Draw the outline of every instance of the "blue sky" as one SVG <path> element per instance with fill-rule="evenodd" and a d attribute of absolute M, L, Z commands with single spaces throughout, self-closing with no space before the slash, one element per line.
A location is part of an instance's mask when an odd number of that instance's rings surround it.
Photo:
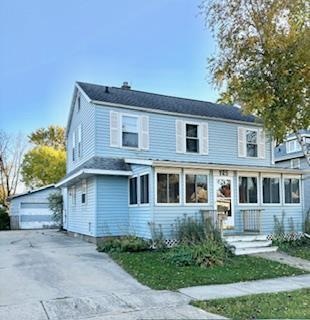
<path fill-rule="evenodd" d="M 208 30 L 206 30 L 198 8 L 200 1 L 192 0 L 61 0 L 46 1 L 38 0 L 0 0 L 0 128 L 10 132 L 20 131 L 26 134 L 37 128 L 54 124 L 65 125 L 75 80 L 120 86 L 124 80 L 130 82 L 133 89 L 148 91 L 211 101 L 215 101 L 218 95 L 208 80 L 207 58 L 215 49 L 215 44 Z"/>

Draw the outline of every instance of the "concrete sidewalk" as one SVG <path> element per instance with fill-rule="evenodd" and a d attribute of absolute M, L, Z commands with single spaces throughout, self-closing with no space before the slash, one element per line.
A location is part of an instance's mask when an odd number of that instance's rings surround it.
<path fill-rule="evenodd" d="M 297 257 L 288 255 L 287 253 L 279 251 L 275 252 L 263 253 L 255 254 L 254 256 L 262 257 L 263 258 L 274 261 L 284 264 L 310 272 L 310 261 Z"/>
<path fill-rule="evenodd" d="M 278 292 L 285 291 L 290 291 L 298 289 L 306 288 L 310 288 L 310 275 L 299 275 L 301 276 L 284 277 L 272 279 L 252 281 L 242 282 L 229 284 L 200 286 L 185 288 L 178 290 L 182 293 L 195 300 L 208 300 L 235 297 L 253 294 L 268 293 Z"/>

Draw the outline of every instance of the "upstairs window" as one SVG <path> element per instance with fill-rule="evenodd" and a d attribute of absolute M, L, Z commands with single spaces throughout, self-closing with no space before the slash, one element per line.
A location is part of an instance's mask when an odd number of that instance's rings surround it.
<path fill-rule="evenodd" d="M 129 204 L 132 205 L 136 205 L 138 203 L 137 190 L 137 177 L 134 177 L 129 179 Z"/>
<path fill-rule="evenodd" d="M 269 204 L 280 203 L 280 179 L 278 178 L 264 177 L 263 180 L 263 203 L 265 204 Z"/>
<path fill-rule="evenodd" d="M 198 125 L 190 124 L 186 124 L 186 152 L 195 153 L 199 153 L 199 142 L 198 129 Z"/>
<path fill-rule="evenodd" d="M 148 204 L 149 202 L 149 174 L 145 174 L 140 176 L 140 203 L 143 204 Z"/>
<path fill-rule="evenodd" d="M 139 133 L 138 126 L 138 117 L 130 116 L 122 116 L 122 146 L 125 147 L 138 148 L 139 146 L 139 136 L 138 131 Z"/>
<path fill-rule="evenodd" d="M 187 174 L 185 175 L 186 185 L 186 203 L 208 203 L 208 176 L 204 175 L 199 175 Z"/>
<path fill-rule="evenodd" d="M 284 179 L 285 197 L 285 203 L 288 204 L 300 203 L 300 192 L 299 179 L 295 178 L 286 178 Z"/>
<path fill-rule="evenodd" d="M 286 144 L 286 149 L 287 153 L 291 153 L 298 152 L 302 150 L 301 146 L 297 140 L 298 139 L 294 139 L 294 140 L 287 141 Z"/>
<path fill-rule="evenodd" d="M 246 130 L 246 151 L 247 157 L 257 157 L 258 155 L 258 142 L 257 131 L 255 130 Z"/>
<path fill-rule="evenodd" d="M 290 162 L 292 170 L 293 169 L 299 169 L 300 167 L 300 159 L 298 158 L 294 159 L 293 158 Z"/>
<path fill-rule="evenodd" d="M 258 202 L 258 196 L 257 181 L 257 177 L 239 177 L 239 203 L 248 203 L 257 204 Z"/>
<path fill-rule="evenodd" d="M 168 204 L 179 203 L 180 199 L 179 190 L 179 174 L 172 174 L 158 173 L 157 176 L 157 203 L 162 203 Z"/>

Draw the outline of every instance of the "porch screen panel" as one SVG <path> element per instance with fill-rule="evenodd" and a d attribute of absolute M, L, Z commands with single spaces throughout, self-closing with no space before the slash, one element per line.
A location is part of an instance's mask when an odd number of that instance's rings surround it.
<path fill-rule="evenodd" d="M 239 177 L 239 202 L 242 203 L 257 203 L 257 178 L 255 177 Z"/>

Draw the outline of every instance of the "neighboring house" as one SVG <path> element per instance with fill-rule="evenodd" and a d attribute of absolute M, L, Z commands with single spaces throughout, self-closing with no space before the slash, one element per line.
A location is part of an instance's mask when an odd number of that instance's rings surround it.
<path fill-rule="evenodd" d="M 276 166 L 286 168 L 296 168 L 301 169 L 310 170 L 309 165 L 308 164 L 295 135 L 289 135 L 285 142 L 275 147 L 275 160 Z M 305 175 L 303 180 L 305 213 L 310 209 L 310 172 Z M 301 136 L 306 143 L 306 147 L 310 149 L 310 130 L 304 130 L 300 132 Z"/>
<path fill-rule="evenodd" d="M 52 218 L 52 213 L 48 206 L 48 196 L 56 190 L 55 185 L 50 185 L 40 188 L 36 189 L 10 197 L 10 208 L 9 212 L 11 224 L 11 229 L 36 229 L 56 227 L 54 222 Z"/>
<path fill-rule="evenodd" d="M 75 86 L 67 127 L 67 176 L 56 185 L 62 187 L 67 196 L 65 200 L 66 214 L 64 218 L 65 228 L 70 232 L 96 238 L 131 234 L 147 238 L 151 237 L 150 224 L 160 225 L 167 239 L 173 238 L 172 227 L 176 220 L 184 215 L 197 215 L 203 210 L 207 215 L 225 211 L 228 217 L 225 223 L 225 234 L 243 234 L 251 231 L 267 235 L 274 232 L 274 215 L 280 219 L 285 212 L 285 226 L 289 231 L 289 222 L 292 218 L 297 232 L 301 230 L 303 213 L 303 196 L 301 192 L 302 171 L 298 169 L 284 168 L 276 168 L 273 163 L 273 146 L 269 138 L 265 136 L 262 126 L 253 116 L 243 115 L 237 107 L 132 90 L 127 84 L 120 88 L 77 82 Z"/>

